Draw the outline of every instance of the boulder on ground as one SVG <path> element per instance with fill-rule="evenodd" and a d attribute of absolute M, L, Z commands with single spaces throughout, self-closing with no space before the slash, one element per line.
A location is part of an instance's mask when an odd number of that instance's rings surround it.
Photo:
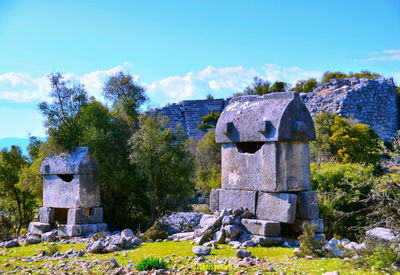
<path fill-rule="evenodd" d="M 25 241 L 25 244 L 28 245 L 33 244 L 37 244 L 41 242 L 41 238 L 39 236 L 35 235 L 31 235 L 27 237 Z"/>
<path fill-rule="evenodd" d="M 54 231 L 50 231 L 50 232 L 43 233 L 41 236 L 42 240 L 46 242 L 52 242 L 56 240 L 56 233 Z"/>
<path fill-rule="evenodd" d="M 211 248 L 202 246 L 194 246 L 192 249 L 193 253 L 198 256 L 203 256 L 207 255 L 211 252 Z"/>
<path fill-rule="evenodd" d="M 236 251 L 236 256 L 239 258 L 243 258 L 251 256 L 251 252 L 246 250 L 241 249 Z"/>
<path fill-rule="evenodd" d="M 197 212 L 177 212 L 163 217 L 158 221 L 169 234 L 174 234 L 184 232 L 189 232 L 194 231 L 195 228 L 199 226 L 201 220 L 204 214 Z"/>
<path fill-rule="evenodd" d="M 134 236 L 134 234 L 132 230 L 128 228 L 123 230 L 122 229 L 121 236 L 125 238 L 132 237 Z"/>
<path fill-rule="evenodd" d="M 380 227 L 376 227 L 376 228 L 369 230 L 365 233 L 366 241 L 371 245 L 376 247 L 377 246 L 386 246 L 400 242 L 400 234 L 392 230 L 385 228 Z"/>

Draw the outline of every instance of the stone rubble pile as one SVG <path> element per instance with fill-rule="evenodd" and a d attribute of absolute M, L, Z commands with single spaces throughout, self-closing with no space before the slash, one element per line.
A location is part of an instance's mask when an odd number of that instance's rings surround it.
<path fill-rule="evenodd" d="M 159 222 L 163 227 L 170 235 L 173 234 L 185 232 L 192 232 L 199 225 L 200 221 L 203 216 L 203 213 L 197 212 L 177 212 L 167 215 L 163 216 L 159 221 Z"/>
<path fill-rule="evenodd" d="M 217 244 L 228 244 L 235 248 L 253 247 L 257 245 L 264 246 L 272 246 L 283 245 L 287 247 L 298 246 L 298 242 L 294 240 L 285 239 L 279 236 L 281 232 L 279 222 L 274 222 L 254 219 L 254 214 L 243 208 L 236 209 L 224 209 L 217 215 L 203 215 L 198 229 L 194 230 L 195 244 L 216 248 L 217 248 Z"/>

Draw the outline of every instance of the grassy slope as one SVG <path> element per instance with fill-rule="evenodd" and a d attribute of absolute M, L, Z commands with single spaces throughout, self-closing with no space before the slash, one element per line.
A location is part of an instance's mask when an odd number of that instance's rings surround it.
<path fill-rule="evenodd" d="M 267 264 L 264 268 L 265 269 L 271 266 L 278 272 L 292 273 L 301 271 L 307 274 L 321 274 L 325 272 L 338 270 L 341 274 L 371 274 L 371 271 L 368 272 L 356 270 L 339 259 L 309 260 L 293 258 L 293 249 L 287 248 L 267 248 L 257 247 L 255 248 L 248 248 L 252 253 L 255 256 L 266 260 Z M 130 263 L 135 264 L 139 262 L 143 258 L 151 256 L 156 257 L 162 257 L 167 260 L 171 259 L 170 269 L 178 261 L 177 267 L 185 266 L 188 267 L 196 265 L 189 259 L 194 255 L 192 252 L 192 245 L 188 242 L 164 242 L 160 243 L 147 243 L 137 248 L 123 251 L 106 254 L 86 254 L 80 259 L 88 261 L 92 261 L 96 259 L 108 259 L 114 256 L 120 265 L 126 266 Z M 46 268 L 43 267 L 44 263 L 51 261 L 54 265 L 58 264 L 62 261 L 71 261 L 69 260 L 41 260 L 37 262 L 26 262 L 21 259 L 22 257 L 31 256 L 38 253 L 38 250 L 47 248 L 45 244 L 39 244 L 9 249 L 0 250 L 0 271 L 10 271 L 22 266 L 22 269 L 39 270 L 46 273 Z M 236 251 L 228 246 L 219 246 L 219 248 L 224 247 L 223 249 L 212 250 L 212 255 L 205 257 L 215 262 L 218 259 L 225 259 L 229 261 L 230 257 L 234 257 Z M 62 244 L 60 252 L 64 252 L 72 248 L 79 250 L 84 250 L 84 244 Z M 242 268 L 253 272 L 255 268 Z M 235 273 L 239 269 L 234 269 L 230 273 Z M 5 268 L 4 263 L 11 264 Z M 96 273 L 95 268 L 90 271 Z"/>

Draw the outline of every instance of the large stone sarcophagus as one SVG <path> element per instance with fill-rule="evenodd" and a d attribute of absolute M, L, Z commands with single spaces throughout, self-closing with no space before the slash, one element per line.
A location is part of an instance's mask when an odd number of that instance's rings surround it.
<path fill-rule="evenodd" d="M 216 128 L 216 142 L 221 143 L 222 165 L 222 188 L 213 190 L 210 199 L 210 206 L 213 211 L 228 208 L 237 208 L 244 207 L 254 213 L 257 219 L 270 221 L 275 224 L 280 223 L 291 224 L 293 231 L 300 231 L 302 222 L 316 223 L 318 226 L 317 231 L 323 231 L 322 221 L 319 217 L 319 212 L 316 194 L 310 188 L 310 172 L 309 141 L 315 140 L 315 131 L 312 119 L 306 107 L 300 98 L 298 93 L 288 92 L 283 92 L 259 96 L 246 96 L 233 98 L 220 116 Z"/>
<path fill-rule="evenodd" d="M 95 162 L 91 159 L 88 147 L 76 147 L 69 153 L 64 153 L 57 155 L 49 155 L 43 162 L 40 171 L 44 178 L 43 185 L 43 206 L 40 210 L 39 218 L 41 222 L 32 222 L 29 227 L 30 232 L 36 234 L 42 233 L 56 227 L 60 236 L 77 236 L 107 230 L 107 226 L 103 221 L 103 210 L 100 206 L 100 187 L 97 177 L 98 168 Z"/>

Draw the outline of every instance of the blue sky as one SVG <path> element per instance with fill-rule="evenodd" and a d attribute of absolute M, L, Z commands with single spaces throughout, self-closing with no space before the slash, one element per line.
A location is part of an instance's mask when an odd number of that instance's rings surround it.
<path fill-rule="evenodd" d="M 46 100 L 49 89 L 47 75 L 52 72 L 60 72 L 73 82 L 80 81 L 85 85 L 89 93 L 101 99 L 101 84 L 111 75 L 121 70 L 131 73 L 147 88 L 151 106 L 162 106 L 168 102 L 175 102 L 185 99 L 201 99 L 210 93 L 217 97 L 225 97 L 242 90 L 257 75 L 271 81 L 281 80 L 293 83 L 300 79 L 319 77 L 326 70 L 339 70 L 345 72 L 367 69 L 391 77 L 400 84 L 400 0 L 363 1 L 279 0 L 253 0 L 143 1 L 46 0 L 36 1 L 0 0 L 0 137 L 27 137 L 28 133 L 39 136 L 45 136 L 42 126 L 42 118 L 37 109 L 38 102 Z"/>

